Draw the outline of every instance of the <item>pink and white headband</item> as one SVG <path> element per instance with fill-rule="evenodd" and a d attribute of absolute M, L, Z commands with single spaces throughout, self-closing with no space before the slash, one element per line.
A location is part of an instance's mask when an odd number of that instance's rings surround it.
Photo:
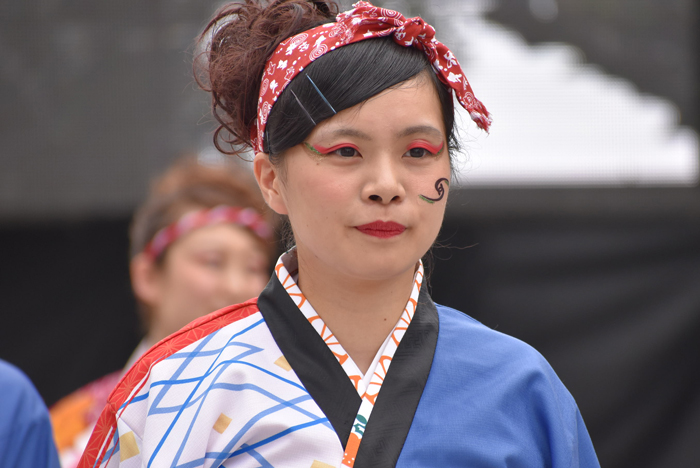
<path fill-rule="evenodd" d="M 186 214 L 176 221 L 158 231 L 150 242 L 145 246 L 143 253 L 152 259 L 156 259 L 172 243 L 184 235 L 196 229 L 206 226 L 223 223 L 230 223 L 248 228 L 259 237 L 263 239 L 269 239 L 273 232 L 269 225 L 257 211 L 251 208 L 243 208 L 232 206 L 221 205 L 214 208 L 195 211 Z"/>
<path fill-rule="evenodd" d="M 460 104 L 469 112 L 470 116 L 480 129 L 488 131 L 491 121 L 490 115 L 483 104 L 475 97 L 460 65 L 452 53 L 446 46 L 435 39 L 435 29 L 419 17 L 407 19 L 400 13 L 392 10 L 376 7 L 365 1 L 361 1 L 353 5 L 353 9 L 338 15 L 335 23 L 328 23 L 293 36 L 283 41 L 269 59 L 263 76 L 259 95 L 257 120 L 251 131 L 253 146 L 256 152 L 263 152 L 263 137 L 268 117 L 273 105 L 291 80 L 313 61 L 336 48 L 367 39 L 392 35 L 395 42 L 406 47 L 415 47 L 423 51 L 430 61 L 439 79 L 453 90 Z"/>

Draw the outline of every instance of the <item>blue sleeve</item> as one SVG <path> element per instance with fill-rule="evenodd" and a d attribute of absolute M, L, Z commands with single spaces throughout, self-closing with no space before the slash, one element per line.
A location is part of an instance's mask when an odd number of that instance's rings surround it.
<path fill-rule="evenodd" d="M 486 467 L 507 466 L 511 468 L 600 468 L 589 436 L 575 401 L 543 357 L 531 347 L 516 339 L 490 329 L 461 313 L 438 305 L 439 327 L 438 341 L 429 377 L 398 463 L 396 467 L 413 468 L 432 466 L 449 467 Z"/>
<path fill-rule="evenodd" d="M 29 379 L 18 369 L 0 360 L 0 427 L 0 458 L 3 468 L 35 468 L 39 467 L 60 468 L 59 461 L 53 437 L 48 411 L 42 399 Z"/>

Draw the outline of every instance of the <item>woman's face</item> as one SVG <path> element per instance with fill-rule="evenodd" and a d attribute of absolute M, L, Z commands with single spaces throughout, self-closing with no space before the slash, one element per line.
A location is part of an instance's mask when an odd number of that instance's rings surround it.
<path fill-rule="evenodd" d="M 257 238 L 245 228 L 230 224 L 218 224 L 199 228 L 185 235 L 169 246 L 162 265 L 155 273 L 155 280 L 157 293 L 151 306 L 152 316 L 150 335 L 156 340 L 162 339 L 197 318 L 226 306 L 243 302 L 260 294 L 268 279 L 268 257 Z"/>
<path fill-rule="evenodd" d="M 436 184 L 446 192 L 449 184 L 450 164 L 440 102 L 433 84 L 424 74 L 395 88 L 387 90 L 361 104 L 345 110 L 316 126 L 304 143 L 286 151 L 283 157 L 284 168 L 275 168 L 270 192 L 265 189 L 266 182 L 258 177 L 269 205 L 278 212 L 289 216 L 296 243 L 300 266 L 331 268 L 353 278 L 377 280 L 387 279 L 413 268 L 434 242 L 442 222 L 447 197 L 440 197 Z M 256 166 L 256 175 L 262 173 Z"/>

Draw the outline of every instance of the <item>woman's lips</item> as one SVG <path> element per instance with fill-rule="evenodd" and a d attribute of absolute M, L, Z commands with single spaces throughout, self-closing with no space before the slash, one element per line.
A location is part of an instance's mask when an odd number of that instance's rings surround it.
<path fill-rule="evenodd" d="M 356 229 L 365 234 L 381 238 L 388 238 L 396 236 L 404 232 L 406 227 L 398 223 L 394 222 L 375 221 L 364 225 L 356 226 Z"/>

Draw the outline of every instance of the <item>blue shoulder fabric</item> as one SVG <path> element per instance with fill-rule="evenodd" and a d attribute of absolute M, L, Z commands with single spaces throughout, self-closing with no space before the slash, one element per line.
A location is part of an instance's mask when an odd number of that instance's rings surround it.
<path fill-rule="evenodd" d="M 530 346 L 514 338 L 492 330 L 460 312 L 438 305 L 439 325 L 438 341 L 429 377 L 396 467 L 497 467 L 520 468 L 546 467 L 559 468 L 599 468 L 599 464 L 576 403 L 544 358 Z"/>
<path fill-rule="evenodd" d="M 43 401 L 31 382 L 20 370 L 4 361 L 0 361 L 0 417 L 0 459 L 3 468 L 59 468 L 59 461 L 54 442 L 48 411 Z"/>

